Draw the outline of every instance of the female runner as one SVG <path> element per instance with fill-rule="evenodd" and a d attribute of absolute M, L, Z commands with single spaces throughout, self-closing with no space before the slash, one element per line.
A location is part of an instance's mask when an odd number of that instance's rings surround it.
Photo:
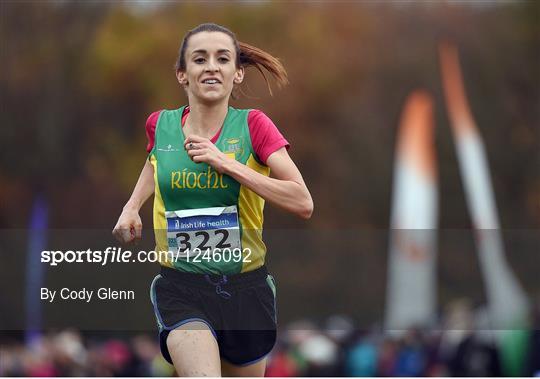
<path fill-rule="evenodd" d="M 245 70 L 249 66 L 268 71 L 281 86 L 287 83 L 286 71 L 277 59 L 258 48 L 239 42 L 231 31 L 224 27 L 209 23 L 200 25 L 187 33 L 182 42 L 176 67 L 177 79 L 187 93 L 189 105 L 173 110 L 163 110 L 151 114 L 146 125 L 149 157 L 113 231 L 119 242 L 128 243 L 140 239 L 142 227 L 139 211 L 144 202 L 154 193 L 154 224 L 157 250 L 162 258 L 160 275 L 156 276 L 151 286 L 151 299 L 158 324 L 162 354 L 174 366 L 179 376 L 264 376 L 266 357 L 276 342 L 275 285 L 264 264 L 266 248 L 262 240 L 263 210 L 265 200 L 307 220 L 313 212 L 312 198 L 299 171 L 287 153 L 288 143 L 268 117 L 259 110 L 243 110 L 230 107 L 229 102 L 233 89 L 243 81 Z"/>

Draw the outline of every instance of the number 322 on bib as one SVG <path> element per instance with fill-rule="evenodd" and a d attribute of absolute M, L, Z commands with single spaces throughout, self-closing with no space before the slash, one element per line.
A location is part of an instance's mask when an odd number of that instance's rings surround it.
<path fill-rule="evenodd" d="M 181 257 L 190 257 L 201 251 L 219 252 L 225 249 L 241 249 L 241 245 L 237 206 L 230 206 L 228 207 L 217 207 L 172 211 L 168 211 L 165 213 L 167 221 L 167 236 L 169 253 L 177 254 Z"/>

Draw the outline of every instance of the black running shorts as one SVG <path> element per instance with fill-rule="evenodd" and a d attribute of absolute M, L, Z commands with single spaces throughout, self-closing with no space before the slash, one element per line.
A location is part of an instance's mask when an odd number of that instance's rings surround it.
<path fill-rule="evenodd" d="M 166 343 L 169 332 L 191 321 L 201 321 L 209 327 L 217 341 L 221 357 L 234 365 L 249 365 L 265 357 L 272 349 L 276 340 L 276 311 L 274 279 L 264 266 L 250 272 L 231 275 L 210 275 L 186 273 L 162 266 L 161 274 L 156 276 L 151 285 L 150 295 L 158 325 L 161 351 L 166 361 L 173 363 Z"/>

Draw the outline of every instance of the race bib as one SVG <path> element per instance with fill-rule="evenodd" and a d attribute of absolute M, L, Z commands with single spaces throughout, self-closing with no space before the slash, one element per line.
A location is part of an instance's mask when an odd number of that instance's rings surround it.
<path fill-rule="evenodd" d="M 237 208 L 234 204 L 234 206 L 205 208 L 165 212 L 167 223 L 167 236 L 169 253 L 175 254 L 181 257 L 190 257 L 200 253 L 209 251 L 210 253 L 221 252 L 225 249 L 241 249 L 241 243 Z"/>

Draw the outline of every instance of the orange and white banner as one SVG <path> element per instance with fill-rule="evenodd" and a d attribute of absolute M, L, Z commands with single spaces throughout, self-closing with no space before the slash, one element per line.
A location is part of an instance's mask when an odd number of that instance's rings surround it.
<path fill-rule="evenodd" d="M 438 216 L 438 197 L 436 163 L 434 144 L 433 101 L 431 95 L 422 90 L 417 90 L 408 95 L 400 121 L 395 160 L 388 277 L 386 305 L 385 326 L 386 330 L 403 330 L 416 325 L 428 326 L 434 321 L 436 305 L 436 232 Z"/>
<path fill-rule="evenodd" d="M 510 329 L 523 324 L 528 310 L 528 303 L 525 295 L 506 260 L 487 160 L 483 142 L 473 118 L 466 96 L 459 61 L 457 49 L 453 46 L 445 43 L 440 46 L 440 60 L 443 86 L 447 108 L 454 138 L 469 211 L 471 215 L 476 234 L 476 243 L 479 253 L 479 258 L 487 293 L 492 329 Z"/>

